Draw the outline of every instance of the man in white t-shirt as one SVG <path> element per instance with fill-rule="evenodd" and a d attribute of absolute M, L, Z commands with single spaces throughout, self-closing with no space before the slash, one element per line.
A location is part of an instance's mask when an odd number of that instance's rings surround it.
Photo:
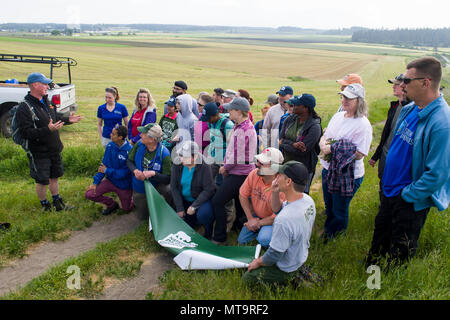
<path fill-rule="evenodd" d="M 262 257 L 257 258 L 250 263 L 248 267 L 248 271 L 243 275 L 243 281 L 251 285 L 260 283 L 273 284 L 281 284 L 289 282 L 295 278 L 299 269 L 305 262 L 308 256 L 309 243 L 316 213 L 315 205 L 313 199 L 308 195 L 303 192 L 309 176 L 307 168 L 302 163 L 295 161 L 290 161 L 282 165 L 272 165 L 272 169 L 279 173 L 277 177 L 272 184 L 272 207 L 281 209 L 274 221 L 272 237 L 269 248 Z M 286 196 L 286 201 L 282 204 L 279 197 L 279 192 L 283 192 Z"/>

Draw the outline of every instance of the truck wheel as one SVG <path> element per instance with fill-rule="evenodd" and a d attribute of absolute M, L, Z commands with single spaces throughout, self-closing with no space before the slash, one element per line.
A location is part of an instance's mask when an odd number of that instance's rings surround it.
<path fill-rule="evenodd" d="M 2 114 L 0 118 L 0 125 L 1 131 L 4 137 L 8 138 L 11 137 L 11 132 L 10 128 L 11 122 L 10 116 L 8 111 Z"/>

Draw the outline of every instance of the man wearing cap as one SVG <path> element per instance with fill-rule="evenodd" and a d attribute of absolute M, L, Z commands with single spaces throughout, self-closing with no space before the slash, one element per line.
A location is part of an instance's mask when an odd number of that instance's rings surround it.
<path fill-rule="evenodd" d="M 141 140 L 133 146 L 133 148 L 129 153 L 127 163 L 128 167 L 132 173 L 133 197 L 137 212 L 138 217 L 144 221 L 149 215 L 145 192 L 144 180 L 148 179 L 169 204 L 172 204 L 172 198 L 170 192 L 170 178 L 172 167 L 172 161 L 170 156 L 170 152 L 161 142 L 163 134 L 161 127 L 157 124 L 151 123 L 137 128 L 141 135 Z"/>
<path fill-rule="evenodd" d="M 375 220 L 375 227 L 371 246 L 367 260 L 368 265 L 375 264 L 381 256 L 388 255 L 388 265 L 404 263 L 414 256 L 418 247 L 419 236 L 431 207 L 436 207 L 440 211 L 447 209 L 449 204 L 450 186 L 450 109 L 439 89 L 442 76 L 442 66 L 439 60 L 434 57 L 423 57 L 409 62 L 400 84 L 403 91 L 412 102 L 403 108 L 399 116 L 394 132 L 394 136 L 389 147 L 382 179 L 382 192 L 379 210 Z"/>
<path fill-rule="evenodd" d="M 266 149 L 261 154 L 254 156 L 257 162 L 255 170 L 251 171 L 239 190 L 239 199 L 247 219 L 239 235 L 238 240 L 239 244 L 245 244 L 256 238 L 259 243 L 264 247 L 268 247 L 272 236 L 272 225 L 275 218 L 275 214 L 271 206 L 272 183 L 275 178 L 277 173 L 272 170 L 271 164 L 282 164 L 284 159 L 283 156 L 279 150 L 271 147 Z M 280 201 L 283 202 L 286 196 L 280 192 Z"/>
<path fill-rule="evenodd" d="M 362 87 L 363 83 L 362 78 L 357 74 L 353 73 L 352 74 L 348 74 L 343 78 L 335 81 L 341 85 L 340 89 L 341 93 L 349 84 L 356 83 L 361 85 Z M 342 105 L 339 107 L 337 112 L 339 112 L 343 111 L 343 109 Z"/>
<path fill-rule="evenodd" d="M 281 165 L 272 165 L 273 171 L 280 173 L 272 183 L 272 207 L 275 212 L 279 211 L 273 223 L 273 230 L 269 248 L 262 257 L 257 258 L 250 263 L 248 267 L 248 271 L 243 275 L 243 280 L 250 285 L 265 283 L 266 284 L 284 284 L 294 280 L 299 270 L 306 261 L 308 256 L 309 243 L 315 219 L 316 211 L 313 199 L 303 191 L 308 179 L 308 169 L 302 164 L 295 161 L 291 161 Z M 280 202 L 280 192 L 285 194 L 286 201 Z"/>
<path fill-rule="evenodd" d="M 188 87 L 186 83 L 186 82 L 179 80 L 174 82 L 174 85 L 172 90 L 172 94 L 170 98 L 176 98 L 181 95 L 186 95 L 187 93 Z M 192 96 L 188 95 L 193 101 L 192 102 L 192 111 L 197 118 L 200 116 L 198 109 L 197 102 Z M 167 112 L 167 101 L 164 107 L 164 114 L 168 113 Z"/>
<path fill-rule="evenodd" d="M 380 193 L 381 191 L 381 181 L 383 174 L 386 159 L 390 144 L 392 140 L 394 133 L 394 129 L 401 111 L 404 106 L 410 103 L 409 99 L 407 98 L 400 85 L 403 74 L 401 74 L 394 78 L 396 79 L 389 79 L 388 82 L 392 84 L 393 91 L 393 95 L 399 99 L 390 103 L 390 107 L 388 111 L 387 119 L 382 132 L 380 142 L 374 154 L 370 160 L 369 159 L 369 163 L 373 168 L 379 159 L 380 161 L 378 167 L 378 177 L 380 180 Z"/>
<path fill-rule="evenodd" d="M 177 118 L 176 105 L 176 98 L 170 98 L 166 103 L 168 112 L 160 119 L 159 124 L 162 129 L 163 133 L 162 142 L 165 147 L 166 147 L 170 152 L 176 143 L 172 140 L 172 136 L 176 129 L 178 128 L 176 118 Z"/>
<path fill-rule="evenodd" d="M 30 89 L 29 93 L 25 96 L 24 101 L 20 103 L 16 113 L 16 118 L 21 136 L 29 141 L 29 153 L 27 153 L 30 165 L 30 174 L 36 183 L 36 191 L 44 211 L 51 210 L 52 207 L 46 197 L 47 185 L 51 193 L 53 200 L 53 206 L 57 212 L 67 208 L 59 194 L 59 187 L 58 178 L 63 175 L 63 168 L 61 154 L 63 147 L 59 134 L 59 130 L 65 125 L 79 122 L 83 117 L 73 114 L 68 117 L 63 117 L 56 112 L 56 108 L 49 103 L 47 91 L 53 80 L 46 78 L 42 73 L 31 73 L 28 77 L 27 82 Z M 31 108 L 36 117 L 32 116 Z"/>
<path fill-rule="evenodd" d="M 305 193 L 309 193 L 309 189 L 313 178 L 318 160 L 318 156 L 320 149 L 318 144 L 322 134 L 321 119 L 314 110 L 316 103 L 315 97 L 310 94 L 306 93 L 299 96 L 295 96 L 287 102 L 294 107 L 292 113 L 285 121 L 280 133 L 280 148 L 286 161 L 295 160 L 305 164 L 309 173 L 309 178 L 305 189 Z"/>
<path fill-rule="evenodd" d="M 206 157 L 207 163 L 211 164 L 213 178 L 217 185 L 220 185 L 222 181 L 222 176 L 217 178 L 218 172 L 223 163 L 227 146 L 227 138 L 231 132 L 234 126 L 233 122 L 228 118 L 219 112 L 219 108 L 216 102 L 209 102 L 204 107 L 202 116 L 199 120 L 208 122 L 209 136 L 210 143 L 207 148 Z"/>
<path fill-rule="evenodd" d="M 215 88 L 213 91 L 212 96 L 215 102 L 218 104 L 220 113 L 224 113 L 223 105 L 224 101 L 223 100 L 223 96 L 224 90 L 221 88 Z"/>
<path fill-rule="evenodd" d="M 278 148 L 279 126 L 280 120 L 283 115 L 287 112 L 288 106 L 284 103 L 288 100 L 293 97 L 293 89 L 289 86 L 282 86 L 278 92 L 277 91 L 279 103 L 271 107 L 267 113 L 264 119 L 263 129 L 262 133 L 262 137 L 264 148 L 271 147 Z"/>
<path fill-rule="evenodd" d="M 237 96 L 237 92 L 231 89 L 226 89 L 222 95 L 223 99 L 223 103 L 229 103 Z"/>

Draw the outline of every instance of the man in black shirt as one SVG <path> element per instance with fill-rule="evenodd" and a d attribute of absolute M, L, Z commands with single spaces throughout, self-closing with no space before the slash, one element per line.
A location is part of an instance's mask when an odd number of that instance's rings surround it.
<path fill-rule="evenodd" d="M 52 80 L 47 78 L 42 73 L 33 73 L 29 75 L 27 80 L 30 90 L 18 107 L 16 115 L 17 122 L 20 134 L 23 138 L 28 140 L 29 151 L 28 156 L 30 163 L 30 175 L 36 182 L 36 191 L 39 199 L 45 211 L 53 209 L 46 197 L 47 185 L 52 195 L 53 201 L 53 205 L 57 211 L 67 209 L 59 195 L 59 189 L 58 178 L 63 175 L 63 170 L 61 154 L 63 146 L 59 136 L 59 130 L 63 125 L 79 122 L 83 117 L 74 114 L 67 117 L 62 117 L 58 115 L 54 106 L 50 105 L 48 100 L 47 91 Z M 34 112 L 34 116 L 30 110 L 31 108 Z"/>

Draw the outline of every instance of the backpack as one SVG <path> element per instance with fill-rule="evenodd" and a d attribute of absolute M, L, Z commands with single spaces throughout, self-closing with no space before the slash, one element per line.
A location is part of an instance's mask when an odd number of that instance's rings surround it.
<path fill-rule="evenodd" d="M 226 142 L 227 138 L 225 131 L 226 126 L 229 121 L 232 121 L 228 118 L 224 118 L 220 126 L 220 129 L 219 129 L 222 135 L 223 141 Z"/>
<path fill-rule="evenodd" d="M 9 111 L 9 113 L 11 117 L 11 135 L 14 142 L 22 147 L 27 153 L 31 155 L 28 144 L 28 139 L 23 138 L 20 132 L 17 121 L 16 115 L 20 104 L 15 106 Z M 25 100 L 21 101 L 26 104 L 31 113 L 34 126 L 34 128 L 37 128 L 36 123 L 39 119 L 36 115 L 34 111 L 32 106 L 27 102 Z"/>

